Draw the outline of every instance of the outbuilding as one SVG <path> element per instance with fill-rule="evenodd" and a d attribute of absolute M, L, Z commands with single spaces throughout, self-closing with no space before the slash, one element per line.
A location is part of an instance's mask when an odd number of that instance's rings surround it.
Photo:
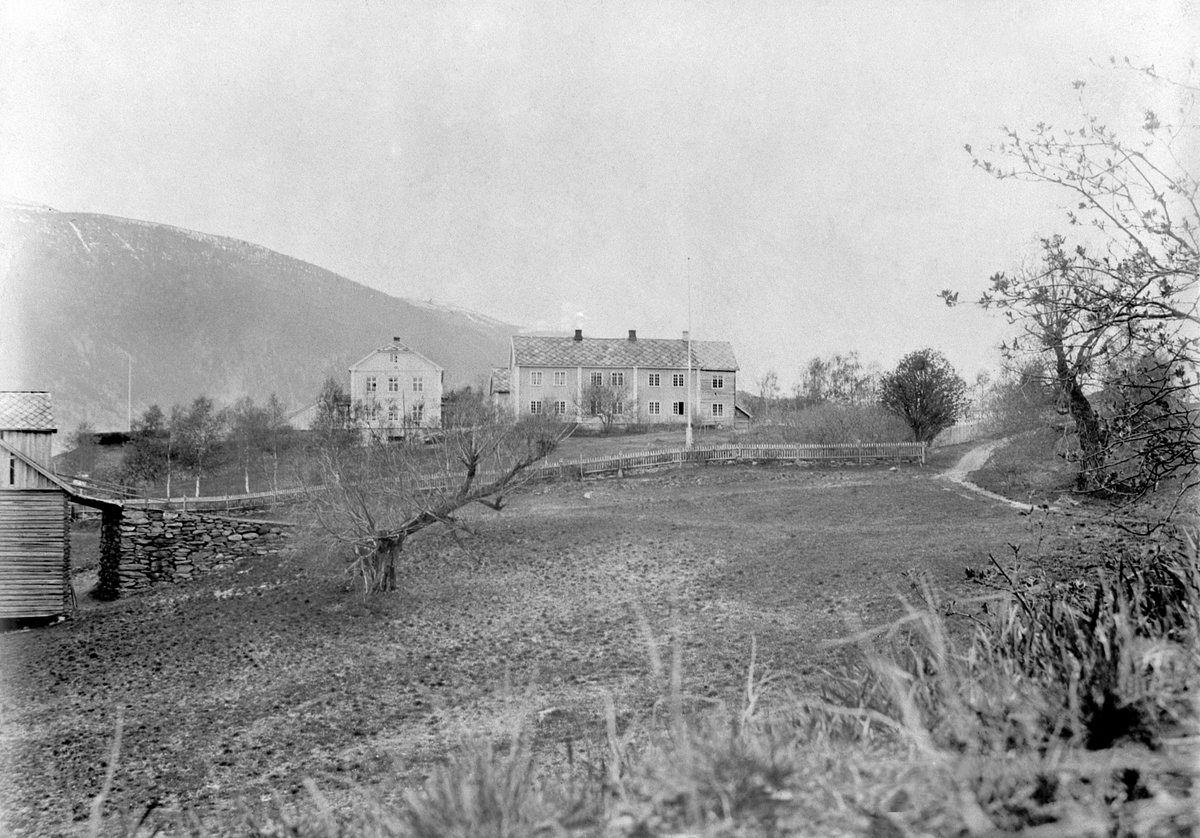
<path fill-rule="evenodd" d="M 68 611 L 72 591 L 69 576 L 69 488 L 51 471 L 51 448 L 55 427 L 50 393 L 37 391 L 0 391 L 0 599 L 0 619 L 30 619 L 60 616 Z"/>

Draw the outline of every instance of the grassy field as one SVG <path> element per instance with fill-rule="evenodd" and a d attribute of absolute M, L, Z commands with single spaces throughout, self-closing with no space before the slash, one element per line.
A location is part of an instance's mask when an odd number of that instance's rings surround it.
<path fill-rule="evenodd" d="M 476 535 L 461 543 L 433 532 L 420 537 L 405 551 L 402 592 L 367 598 L 352 590 L 336 561 L 299 552 L 248 562 L 190 583 L 102 604 L 83 599 L 74 619 L 46 629 L 2 635 L 3 808 L 7 829 L 23 835 L 81 832 L 102 780 L 118 707 L 123 707 L 123 745 L 106 812 L 133 813 L 156 801 L 152 823 L 226 832 L 269 797 L 302 798 L 307 777 L 338 807 L 367 795 L 394 804 L 466 741 L 502 742 L 523 723 L 544 771 L 604 750 L 606 704 L 620 731 L 649 730 L 665 713 L 652 663 L 672 632 L 681 653 L 682 692 L 691 711 L 739 704 L 754 639 L 758 665 L 780 674 L 791 690 L 818 689 L 842 653 L 823 643 L 901 615 L 897 594 L 914 595 L 914 580 L 925 579 L 947 599 L 979 592 L 963 571 L 980 571 L 1014 545 L 1071 563 L 1071 540 L 1008 509 L 934 479 L 931 468 L 756 468 L 728 466 L 678 470 L 644 477 L 536 487 L 498 514 L 479 507 L 469 516 Z"/>

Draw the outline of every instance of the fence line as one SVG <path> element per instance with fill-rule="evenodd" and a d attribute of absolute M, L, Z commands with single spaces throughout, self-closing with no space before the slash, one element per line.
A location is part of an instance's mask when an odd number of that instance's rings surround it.
<path fill-rule="evenodd" d="M 731 444 L 694 446 L 690 449 L 683 447 L 587 458 L 542 465 L 529 470 L 531 477 L 576 476 L 580 478 L 696 463 L 769 462 L 811 462 L 830 461 L 860 463 L 886 461 L 925 461 L 926 446 L 921 443 L 780 444 L 776 443 Z"/>
<path fill-rule="evenodd" d="M 947 428 L 936 435 L 931 444 L 932 447 L 938 447 L 958 444 L 974 440 L 982 436 L 986 433 L 985 421 L 980 420 L 976 421 L 960 423 Z"/>
<path fill-rule="evenodd" d="M 910 461 L 925 462 L 926 444 L 906 442 L 900 443 L 797 444 L 776 443 L 718 444 L 648 450 L 537 464 L 526 471 L 527 478 L 535 480 L 576 479 L 666 468 L 688 464 L 714 464 L 748 462 L 844 462 L 857 464 Z M 291 488 L 280 490 L 237 495 L 161 498 L 133 497 L 124 489 L 118 499 L 128 508 L 169 506 L 186 510 L 203 511 L 249 509 L 272 505 L 303 495 L 305 488 Z M 447 490 L 462 478 L 431 474 L 421 491 Z M 103 486 L 95 481 L 78 478 L 66 478 L 75 485 L 95 491 L 119 489 L 115 485 Z M 476 477 L 480 482 L 499 477 L 502 472 L 481 468 Z"/>

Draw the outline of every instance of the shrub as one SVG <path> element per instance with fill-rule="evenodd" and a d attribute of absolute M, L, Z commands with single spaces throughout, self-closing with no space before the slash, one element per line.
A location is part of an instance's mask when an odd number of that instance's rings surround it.
<path fill-rule="evenodd" d="M 857 405 L 825 403 L 784 414 L 778 429 L 783 442 L 805 444 L 845 444 L 859 442 L 895 442 L 909 439 L 911 435 L 904 422 L 876 405 Z"/>

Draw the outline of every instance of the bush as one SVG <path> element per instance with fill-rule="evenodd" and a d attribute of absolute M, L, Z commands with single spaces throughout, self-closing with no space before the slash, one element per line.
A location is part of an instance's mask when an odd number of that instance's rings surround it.
<path fill-rule="evenodd" d="M 858 442 L 873 443 L 911 440 L 911 432 L 903 421 L 877 406 L 824 403 L 783 414 L 779 424 L 767 429 L 761 429 L 759 433 L 778 437 L 782 442 L 802 444 L 846 444 Z"/>

